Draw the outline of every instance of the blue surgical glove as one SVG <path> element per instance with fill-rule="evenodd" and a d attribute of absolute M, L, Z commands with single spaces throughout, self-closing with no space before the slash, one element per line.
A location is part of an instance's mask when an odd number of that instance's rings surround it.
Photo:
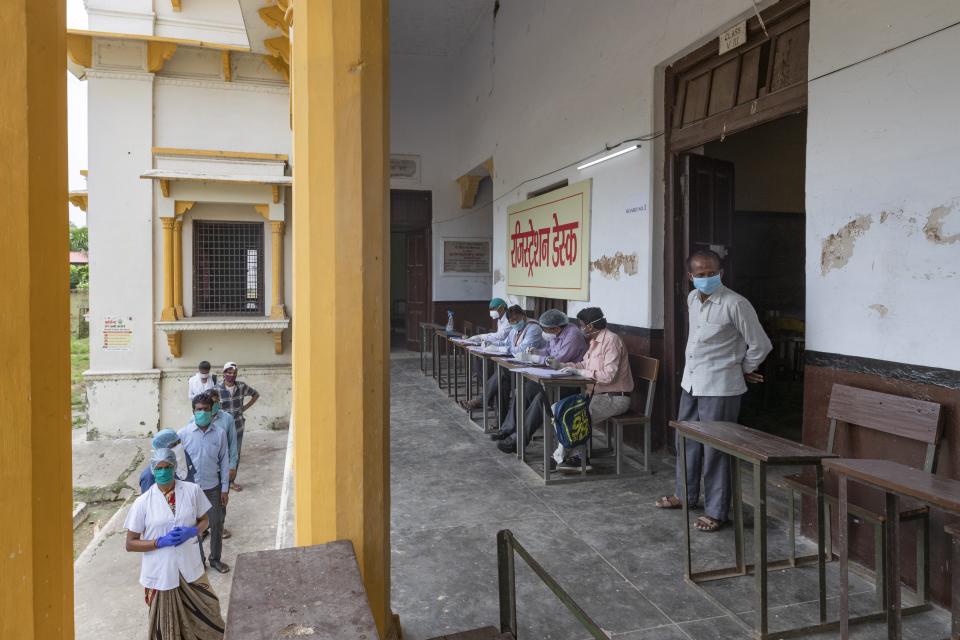
<path fill-rule="evenodd" d="M 156 540 L 156 548 L 161 548 L 178 545 L 183 540 L 180 540 L 178 532 L 174 530 Z"/>
<path fill-rule="evenodd" d="M 189 540 L 198 536 L 198 527 L 180 527 L 182 542 L 185 542 Z"/>

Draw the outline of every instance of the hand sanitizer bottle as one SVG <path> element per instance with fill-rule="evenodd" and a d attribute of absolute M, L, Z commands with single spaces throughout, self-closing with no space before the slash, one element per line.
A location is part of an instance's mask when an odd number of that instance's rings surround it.
<path fill-rule="evenodd" d="M 448 335 L 451 335 L 455 333 L 454 324 L 454 313 L 451 309 L 447 311 L 448 319 L 445 330 Z"/>

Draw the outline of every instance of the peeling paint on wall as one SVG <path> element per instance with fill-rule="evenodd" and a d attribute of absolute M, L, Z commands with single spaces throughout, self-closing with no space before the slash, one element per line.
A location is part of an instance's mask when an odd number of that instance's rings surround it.
<path fill-rule="evenodd" d="M 495 269 L 493 275 L 493 284 L 496 284 L 503 281 L 504 277 L 502 272 L 498 269 Z"/>
<path fill-rule="evenodd" d="M 826 275 L 832 269 L 844 267 L 853 255 L 856 239 L 863 235 L 871 227 L 873 220 L 871 215 L 861 215 L 845 225 L 835 233 L 830 235 L 823 241 L 821 257 L 821 263 L 822 275 Z"/>
<path fill-rule="evenodd" d="M 923 230 L 928 240 L 936 244 L 951 244 L 960 241 L 960 232 L 948 235 L 944 235 L 943 227 L 946 218 L 955 208 L 954 204 L 935 207 L 931 210 Z"/>
<path fill-rule="evenodd" d="M 638 271 L 638 258 L 637 253 L 633 253 L 626 255 L 619 251 L 612 256 L 602 256 L 596 260 L 590 263 L 590 269 L 598 271 L 604 278 L 620 280 L 621 267 L 624 274 L 628 276 L 636 275 Z"/>
<path fill-rule="evenodd" d="M 869 308 L 877 312 L 881 319 L 887 316 L 889 309 L 885 305 L 877 303 L 878 304 L 873 304 L 869 305 Z"/>

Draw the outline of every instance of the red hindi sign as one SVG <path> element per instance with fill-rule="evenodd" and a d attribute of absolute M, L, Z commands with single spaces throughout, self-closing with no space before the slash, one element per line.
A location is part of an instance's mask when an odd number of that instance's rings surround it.
<path fill-rule="evenodd" d="M 589 299 L 589 284 L 591 181 L 586 180 L 508 207 L 507 244 L 507 293 L 512 294 L 585 301 Z"/>

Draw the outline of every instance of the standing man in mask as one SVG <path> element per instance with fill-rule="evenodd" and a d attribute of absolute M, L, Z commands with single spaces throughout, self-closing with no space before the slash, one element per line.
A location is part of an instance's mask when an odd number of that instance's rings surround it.
<path fill-rule="evenodd" d="M 763 377 L 756 371 L 773 348 L 750 302 L 721 283 L 723 273 L 720 256 L 712 251 L 703 250 L 693 253 L 687 260 L 688 276 L 694 286 L 688 297 L 689 330 L 678 417 L 679 421 L 738 421 L 741 397 L 747 390 L 746 383 L 762 383 Z M 686 500 L 692 509 L 699 501 L 701 472 L 703 476 L 705 513 L 693 525 L 700 531 L 715 532 L 726 522 L 731 494 L 729 456 L 701 443 L 689 441 L 686 446 L 687 488 Z M 656 501 L 656 506 L 667 509 L 680 508 L 683 489 L 682 466 L 678 459 L 676 466 L 676 483 L 674 496 L 665 496 Z"/>
<path fill-rule="evenodd" d="M 210 567 L 223 574 L 230 570 L 229 566 L 221 561 L 222 540 L 224 515 L 229 496 L 229 451 L 226 433 L 219 427 L 212 424 L 212 404 L 209 394 L 203 393 L 193 399 L 194 416 L 190 423 L 178 432 L 179 439 L 192 460 L 196 470 L 195 482 L 200 486 L 212 506 L 208 512 L 210 533 L 209 537 L 210 549 L 208 557 Z"/>
<path fill-rule="evenodd" d="M 199 363 L 198 370 L 188 381 L 188 401 L 192 403 L 193 399 L 198 395 L 207 391 L 215 387 L 217 383 L 216 375 L 211 376 L 210 372 L 211 366 L 209 362 L 204 360 Z"/>
<path fill-rule="evenodd" d="M 245 423 L 245 412 L 259 400 L 260 394 L 255 389 L 244 382 L 237 380 L 238 367 L 235 362 L 226 362 L 223 367 L 223 381 L 217 388 L 220 400 L 221 410 L 230 414 L 233 418 L 236 426 L 237 456 L 237 463 L 234 467 L 233 476 L 235 479 L 239 463 L 239 457 L 242 452 L 242 446 Z M 232 486 L 236 491 L 243 491 L 241 486 L 233 482 Z"/>

